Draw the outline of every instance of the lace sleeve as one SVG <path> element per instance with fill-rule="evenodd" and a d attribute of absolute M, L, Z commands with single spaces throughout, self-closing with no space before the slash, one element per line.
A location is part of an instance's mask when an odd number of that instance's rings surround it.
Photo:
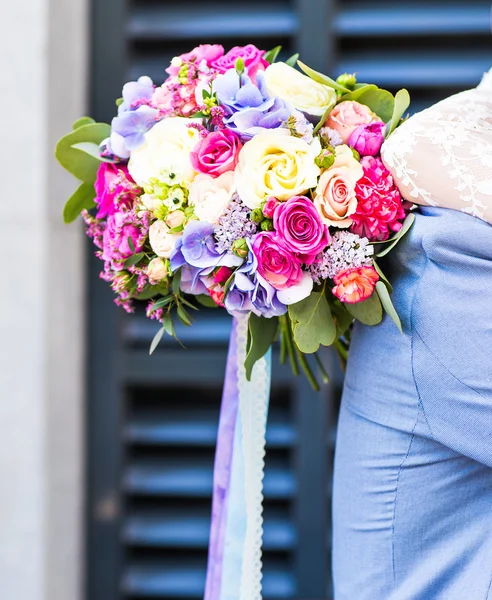
<path fill-rule="evenodd" d="M 418 204 L 442 207 L 462 211 L 492 223 L 492 71 L 487 74 L 479 87 L 453 96 L 412 117 L 394 132 L 383 145 L 382 154 L 383 161 L 392 174 L 404 197 L 408 200 Z"/>

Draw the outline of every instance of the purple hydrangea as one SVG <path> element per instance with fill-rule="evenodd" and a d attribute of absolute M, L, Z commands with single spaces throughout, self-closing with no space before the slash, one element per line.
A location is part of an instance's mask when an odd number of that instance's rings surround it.
<path fill-rule="evenodd" d="M 118 108 L 118 113 L 120 114 L 127 111 L 134 110 L 143 104 L 149 104 L 155 91 L 155 87 L 151 78 L 144 76 L 135 81 L 126 83 L 123 87 L 122 95 L 123 101 Z"/>
<path fill-rule="evenodd" d="M 226 126 L 240 135 L 243 140 L 247 140 L 266 129 L 280 128 L 289 118 L 293 111 L 292 107 L 280 99 L 270 97 L 267 91 L 263 72 L 257 72 L 257 84 L 256 86 L 246 74 L 239 76 L 235 70 L 230 70 L 225 73 L 217 76 L 213 83 L 213 90 L 216 94 L 219 104 L 224 108 L 226 117 L 225 122 Z"/>

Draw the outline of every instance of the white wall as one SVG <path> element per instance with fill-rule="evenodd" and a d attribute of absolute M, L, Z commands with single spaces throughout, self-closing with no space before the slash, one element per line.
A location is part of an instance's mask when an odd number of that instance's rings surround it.
<path fill-rule="evenodd" d="M 80 600 L 82 587 L 83 411 L 83 340 L 84 336 L 83 301 L 83 233 L 80 225 L 64 226 L 60 216 L 63 202 L 74 188 L 75 182 L 54 163 L 53 150 L 55 141 L 85 109 L 87 31 L 87 0 L 29 0 L 10 2 L 3 0 L 1 9 L 2 33 L 0 37 L 0 104 L 1 124 L 0 147 L 0 369 L 0 599 L 5 600 Z"/>

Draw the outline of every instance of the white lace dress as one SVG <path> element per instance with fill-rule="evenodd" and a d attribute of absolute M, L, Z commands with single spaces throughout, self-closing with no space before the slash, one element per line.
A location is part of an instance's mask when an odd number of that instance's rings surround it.
<path fill-rule="evenodd" d="M 437 206 L 462 211 L 492 223 L 492 68 L 477 88 L 454 95 L 413 116 L 399 128 L 385 143 L 382 150 L 382 157 L 385 164 L 392 173 L 405 198 L 420 205 Z"/>

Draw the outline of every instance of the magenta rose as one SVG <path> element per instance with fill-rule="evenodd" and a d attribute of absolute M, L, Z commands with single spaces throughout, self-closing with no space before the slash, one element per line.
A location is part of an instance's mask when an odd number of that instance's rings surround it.
<path fill-rule="evenodd" d="M 103 246 L 102 259 L 110 261 L 118 261 L 125 260 L 133 254 L 128 239 L 131 238 L 136 254 L 142 250 L 144 241 L 142 232 L 138 224 L 132 222 L 132 218 L 131 213 L 126 212 L 117 212 L 108 217 L 105 230 L 103 236 Z"/>
<path fill-rule="evenodd" d="M 259 70 L 264 71 L 269 64 L 263 57 L 265 52 L 250 44 L 249 44 L 243 47 L 239 46 L 234 47 L 226 54 L 215 60 L 211 63 L 211 67 L 215 69 L 220 73 L 224 73 L 229 70 L 235 68 L 235 64 L 238 58 L 243 59 L 245 66 L 252 81 L 255 82 L 256 75 Z"/>
<path fill-rule="evenodd" d="M 207 174 L 213 177 L 217 177 L 226 172 L 234 170 L 238 161 L 238 156 L 242 146 L 238 136 L 228 129 L 225 129 L 210 133 L 206 137 L 199 141 L 191 153 L 190 157 L 193 168 L 200 173 Z"/>
<path fill-rule="evenodd" d="M 178 58 L 183 62 L 194 61 L 198 66 L 204 60 L 209 68 L 212 63 L 224 55 L 224 50 L 223 46 L 216 44 L 211 45 L 209 44 L 204 44 L 196 47 L 190 52 L 182 54 Z M 178 75 L 181 66 L 176 66 L 172 64 L 166 69 L 167 74 L 174 76 Z"/>
<path fill-rule="evenodd" d="M 362 237 L 366 237 L 371 241 L 386 241 L 392 233 L 400 230 L 411 205 L 403 200 L 398 189 L 395 185 L 391 174 L 379 158 L 365 157 L 360 161 L 364 171 L 364 175 L 356 184 L 355 192 L 357 199 L 357 206 L 355 212 L 351 215 L 352 223 L 350 231 Z"/>
<path fill-rule="evenodd" d="M 97 175 L 96 181 L 94 185 L 96 193 L 95 201 L 98 207 L 97 219 L 101 219 L 114 213 L 119 207 L 130 208 L 136 196 L 138 188 L 129 173 L 126 165 L 119 165 L 111 163 L 101 163 Z"/>
<path fill-rule="evenodd" d="M 379 153 L 384 140 L 384 135 L 385 125 L 382 121 L 373 123 L 361 125 L 354 130 L 350 136 L 348 141 L 348 145 L 353 148 L 362 156 L 375 156 Z"/>
<path fill-rule="evenodd" d="M 304 279 L 299 260 L 283 244 L 280 238 L 273 232 L 262 232 L 257 235 L 253 244 L 252 250 L 258 262 L 258 273 L 277 290 L 285 289 L 300 283 Z"/>
<path fill-rule="evenodd" d="M 298 196 L 290 199 L 278 206 L 274 213 L 273 222 L 276 232 L 285 247 L 295 254 L 302 263 L 309 265 L 313 263 L 317 255 L 328 246 L 330 239 L 328 227 L 322 223 L 319 213 L 311 200 L 303 196 Z"/>

